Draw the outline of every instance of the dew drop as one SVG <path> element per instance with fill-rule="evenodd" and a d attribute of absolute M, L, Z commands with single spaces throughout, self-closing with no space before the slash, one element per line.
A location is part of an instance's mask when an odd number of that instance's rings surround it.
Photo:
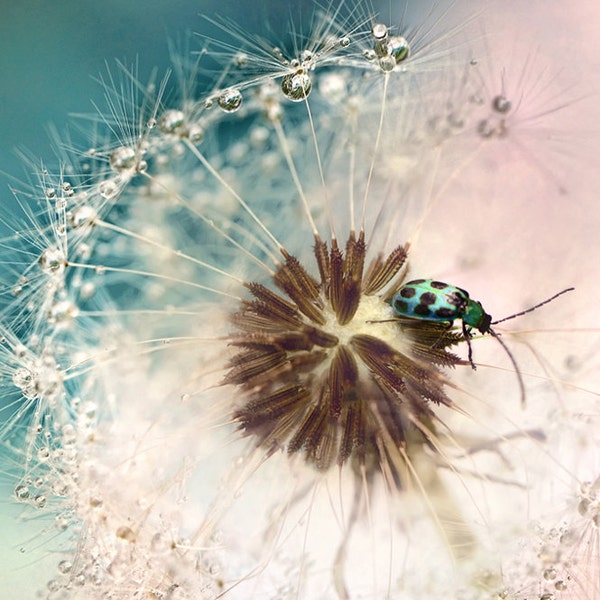
<path fill-rule="evenodd" d="M 379 23 L 375 23 L 372 27 L 371 33 L 373 38 L 378 41 L 386 40 L 388 33 L 386 24 Z"/>
<path fill-rule="evenodd" d="M 153 129 L 155 128 L 157 124 L 157 120 L 155 118 L 151 118 L 147 121 L 146 125 L 148 129 Z"/>
<path fill-rule="evenodd" d="M 340 38 L 339 43 L 341 47 L 346 48 L 350 45 L 350 38 L 346 36 Z"/>
<path fill-rule="evenodd" d="M 304 100 L 310 93 L 312 88 L 312 82 L 310 76 L 303 71 L 286 75 L 282 80 L 281 88 L 285 96 L 292 101 L 297 102 Z"/>
<path fill-rule="evenodd" d="M 544 579 L 549 580 L 547 581 L 553 580 L 555 579 L 557 575 L 557 571 L 555 567 L 551 566 L 544 570 L 543 575 Z"/>
<path fill-rule="evenodd" d="M 79 206 L 72 210 L 68 215 L 68 222 L 71 228 L 76 229 L 85 229 L 90 228 L 95 224 L 97 217 L 97 213 L 95 209 L 90 206 Z"/>
<path fill-rule="evenodd" d="M 34 497 L 34 505 L 38 508 L 43 508 L 46 506 L 47 500 L 46 496 L 42 494 L 40 494 Z"/>
<path fill-rule="evenodd" d="M 203 103 L 203 107 L 206 109 L 210 109 L 212 108 L 214 104 L 214 100 L 211 98 L 206 98 Z"/>
<path fill-rule="evenodd" d="M 512 103 L 503 95 L 498 95 L 493 99 L 492 104 L 493 109 L 497 112 L 504 114 L 508 113 L 512 107 Z"/>
<path fill-rule="evenodd" d="M 248 62 L 249 62 L 249 58 L 247 54 L 242 52 L 237 52 L 233 58 L 233 64 L 237 67 L 241 68 L 247 66 Z"/>
<path fill-rule="evenodd" d="M 189 126 L 187 133 L 187 138 L 194 144 L 198 144 L 204 139 L 205 133 L 204 129 L 201 125 L 196 123 Z"/>
<path fill-rule="evenodd" d="M 380 58 L 379 61 L 379 66 L 383 72 L 392 72 L 396 65 L 396 62 L 393 57 L 388 55 Z"/>
<path fill-rule="evenodd" d="M 71 183 L 67 181 L 64 181 L 62 185 L 62 189 L 66 197 L 71 197 L 74 195 L 74 191 L 73 187 Z"/>
<path fill-rule="evenodd" d="M 111 167 L 114 171 L 119 172 L 129 170 L 135 167 L 137 162 L 137 158 L 135 150 L 133 148 L 125 146 L 117 147 L 111 152 L 109 160 Z"/>
<path fill-rule="evenodd" d="M 135 542 L 136 538 L 135 534 L 131 528 L 127 526 L 120 526 L 116 531 L 116 536 L 121 539 L 122 539 L 131 543 Z"/>
<path fill-rule="evenodd" d="M 114 179 L 109 179 L 102 181 L 99 185 L 99 192 L 101 196 L 108 200 L 114 199 L 118 195 L 119 191 L 119 186 Z"/>
<path fill-rule="evenodd" d="M 240 107 L 242 103 L 242 95 L 240 91 L 236 89 L 232 88 L 223 91 L 218 98 L 218 105 L 223 111 L 232 113 L 237 111 Z"/>
<path fill-rule="evenodd" d="M 28 499 L 30 495 L 29 488 L 25 485 L 19 485 L 15 487 L 14 493 L 16 498 L 20 501 L 24 501 Z"/>
<path fill-rule="evenodd" d="M 53 248 L 46 248 L 41 255 L 38 262 L 40 267 L 45 273 L 54 274 L 63 272 L 66 266 L 66 261 L 63 253 L 61 250 Z"/>
<path fill-rule="evenodd" d="M 568 586 L 567 585 L 563 580 L 560 580 L 556 582 L 554 586 L 557 591 L 566 591 Z"/>
<path fill-rule="evenodd" d="M 409 46 L 408 42 L 404 37 L 398 36 L 391 36 L 387 42 L 388 50 L 389 55 L 394 59 L 397 64 L 403 61 L 408 57 L 409 53 Z"/>
<path fill-rule="evenodd" d="M 67 560 L 63 560 L 58 563 L 58 569 L 59 573 L 64 574 L 68 574 L 71 570 L 73 565 L 71 561 Z"/>
<path fill-rule="evenodd" d="M 55 526 L 58 531 L 65 531 L 69 526 L 69 522 L 67 518 L 63 515 L 57 515 L 56 519 L 55 520 Z"/>
<path fill-rule="evenodd" d="M 555 600 L 555 595 L 552 593 L 548 592 L 541 595 L 540 594 L 539 600 Z"/>
<path fill-rule="evenodd" d="M 45 462 L 49 459 L 50 455 L 50 452 L 48 448 L 42 447 L 44 448 L 39 448 L 37 453 L 38 459 L 41 462 Z"/>
<path fill-rule="evenodd" d="M 489 138 L 493 136 L 495 129 L 493 125 L 486 119 L 479 121 L 477 128 L 477 132 L 481 137 L 485 138 Z"/>
<path fill-rule="evenodd" d="M 47 188 L 45 192 L 46 198 L 48 199 L 52 199 L 56 197 L 56 192 L 55 188 Z"/>
<path fill-rule="evenodd" d="M 181 130 L 184 124 L 185 116 L 183 112 L 179 110 L 172 109 L 164 112 L 159 119 L 158 124 L 160 131 L 165 134 L 178 134 Z"/>
<path fill-rule="evenodd" d="M 371 61 L 372 61 L 376 60 L 377 56 L 376 52 L 372 49 L 365 49 L 363 52 L 363 56 L 366 60 Z"/>

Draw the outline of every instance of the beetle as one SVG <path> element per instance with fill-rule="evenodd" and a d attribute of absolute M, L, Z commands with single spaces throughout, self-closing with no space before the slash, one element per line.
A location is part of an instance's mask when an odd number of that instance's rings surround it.
<path fill-rule="evenodd" d="M 480 302 L 470 298 L 469 293 L 464 289 L 439 281 L 431 279 L 416 279 L 402 285 L 392 299 L 392 307 L 397 317 L 447 323 L 451 325 L 457 319 L 461 320 L 463 336 L 468 345 L 468 360 L 475 371 L 476 367 L 472 357 L 471 337 L 471 329 L 476 329 L 483 334 L 487 333 L 493 336 L 505 350 L 513 365 L 518 378 L 521 392 L 521 400 L 523 404 L 525 396 L 523 383 L 520 371 L 514 357 L 508 348 L 491 326 L 528 313 L 550 302 L 565 293 L 575 289 L 568 288 L 541 302 L 527 309 L 496 321 L 492 321 L 491 315 L 487 313 Z"/>

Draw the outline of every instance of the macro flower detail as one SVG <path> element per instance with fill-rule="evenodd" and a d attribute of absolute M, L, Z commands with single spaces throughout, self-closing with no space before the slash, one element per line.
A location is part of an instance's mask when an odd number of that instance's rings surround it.
<path fill-rule="evenodd" d="M 320 281 L 315 280 L 296 259 L 283 250 L 285 261 L 276 271 L 274 279 L 279 295 L 256 283 L 247 285 L 254 299 L 244 302 L 242 309 L 231 318 L 239 332 L 229 343 L 238 349 L 223 383 L 239 385 L 246 391 L 243 402 L 233 415 L 244 432 L 256 436 L 259 444 L 270 450 L 285 446 L 290 454 L 302 451 L 307 461 L 322 469 L 351 460 L 358 465 L 387 465 L 400 487 L 403 474 L 398 472 L 401 455 L 411 444 L 424 444 L 435 432 L 435 416 L 430 404 L 453 405 L 443 389 L 446 379 L 437 365 L 454 366 L 462 361 L 446 349 L 458 342 L 461 336 L 442 325 L 398 319 L 391 325 L 388 299 L 397 289 L 402 278 L 397 276 L 407 258 L 407 248 L 401 245 L 386 257 L 379 256 L 364 270 L 366 245 L 363 232 L 357 238 L 351 233 L 343 253 L 334 239 L 330 250 L 317 236 L 314 250 Z"/>
<path fill-rule="evenodd" d="M 29 162 L 38 180 L 13 187 L 22 215 L 6 216 L 13 230 L 2 242 L 5 269 L 0 273 L 0 437 L 12 517 L 11 575 L 25 598 L 97 600 L 376 599 L 536 600 L 594 598 L 600 593 L 598 573 L 598 343 L 588 304 L 594 292 L 593 203 L 580 162 L 584 151 L 568 143 L 575 92 L 556 93 L 563 81 L 522 52 L 531 22 L 497 1 L 475 16 L 466 2 L 388 4 L 380 14 L 362 0 L 316 5 L 311 21 L 266 27 L 273 39 L 251 35 L 229 20 L 208 18 L 214 32 L 198 35 L 198 51 L 174 50 L 172 72 L 146 82 L 124 64 L 101 78 L 106 104 L 82 120 L 83 141 L 65 134 L 57 144 L 58 166 Z M 549 15 L 548 3 L 533 1 L 522 12 Z M 549 46 L 552 68 L 559 62 L 559 35 Z M 516 37 L 496 35 L 496 18 Z M 566 36 L 570 61 L 578 53 L 572 37 Z"/>

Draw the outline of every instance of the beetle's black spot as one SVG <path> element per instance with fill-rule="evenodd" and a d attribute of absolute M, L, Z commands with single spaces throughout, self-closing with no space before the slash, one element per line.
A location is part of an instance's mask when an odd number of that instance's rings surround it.
<path fill-rule="evenodd" d="M 413 280 L 407 283 L 406 285 L 420 284 L 425 282 L 427 280 L 423 279 L 415 279 L 417 280 Z"/>
<path fill-rule="evenodd" d="M 410 287 L 405 287 L 400 290 L 400 296 L 404 297 L 405 298 L 411 298 L 415 295 L 416 291 L 414 288 Z"/>
<path fill-rule="evenodd" d="M 424 317 L 430 316 L 431 312 L 427 305 L 421 304 L 416 305 L 413 310 L 415 314 Z"/>
<path fill-rule="evenodd" d="M 398 299 L 395 299 L 393 305 L 394 303 L 394 309 L 399 313 L 407 314 L 408 310 L 408 304 L 402 300 Z"/>
<path fill-rule="evenodd" d="M 420 299 L 420 304 L 425 305 L 427 306 L 435 303 L 437 299 L 435 294 L 431 292 L 425 292 L 420 296 L 419 301 Z"/>
<path fill-rule="evenodd" d="M 455 319 L 457 317 L 457 313 L 455 310 L 447 308 L 440 308 L 435 311 L 435 316 L 439 317 L 440 318 L 451 320 Z"/>
<path fill-rule="evenodd" d="M 440 289 L 444 289 L 449 286 L 446 283 L 438 281 L 432 281 L 430 284 L 432 288 L 442 290 Z"/>
<path fill-rule="evenodd" d="M 466 311 L 467 301 L 460 293 L 454 292 L 454 293 L 447 295 L 447 299 L 448 303 L 453 305 L 457 307 L 458 311 L 462 312 Z"/>

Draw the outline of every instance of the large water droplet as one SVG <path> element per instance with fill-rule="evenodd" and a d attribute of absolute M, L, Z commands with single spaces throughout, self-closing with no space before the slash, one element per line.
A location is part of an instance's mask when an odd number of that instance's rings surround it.
<path fill-rule="evenodd" d="M 95 224 L 97 217 L 97 213 L 95 209 L 90 206 L 83 205 L 75 208 L 68 214 L 68 222 L 71 228 L 76 229 L 85 229 L 90 228 Z"/>
<path fill-rule="evenodd" d="M 38 262 L 40 267 L 45 273 L 54 274 L 63 272 L 66 266 L 66 260 L 62 251 L 55 248 L 46 248 L 41 255 Z"/>
<path fill-rule="evenodd" d="M 408 57 L 410 48 L 408 42 L 404 37 L 398 36 L 391 36 L 387 42 L 388 50 L 389 55 L 394 59 L 397 64 L 403 61 Z"/>
<path fill-rule="evenodd" d="M 237 111 L 240 107 L 242 103 L 242 95 L 240 91 L 236 89 L 232 88 L 223 91 L 218 98 L 218 104 L 220 108 L 226 112 L 233 112 Z"/>
<path fill-rule="evenodd" d="M 135 150 L 130 147 L 123 146 L 115 148 L 111 153 L 109 160 L 112 169 L 118 172 L 120 172 L 134 168 L 137 161 Z"/>
<path fill-rule="evenodd" d="M 299 72 L 286 75 L 282 80 L 281 88 L 285 96 L 292 101 L 297 102 L 304 100 L 310 93 L 312 88 L 312 81 L 308 74 L 303 71 L 299 71 Z"/>
<path fill-rule="evenodd" d="M 179 110 L 172 109 L 170 110 L 166 110 L 161 116 L 158 123 L 160 131 L 165 134 L 178 134 L 181 130 L 184 124 L 185 116 L 183 112 Z"/>
<path fill-rule="evenodd" d="M 380 23 L 376 23 L 372 26 L 371 33 L 374 39 L 378 41 L 386 40 L 388 34 L 387 25 Z"/>

